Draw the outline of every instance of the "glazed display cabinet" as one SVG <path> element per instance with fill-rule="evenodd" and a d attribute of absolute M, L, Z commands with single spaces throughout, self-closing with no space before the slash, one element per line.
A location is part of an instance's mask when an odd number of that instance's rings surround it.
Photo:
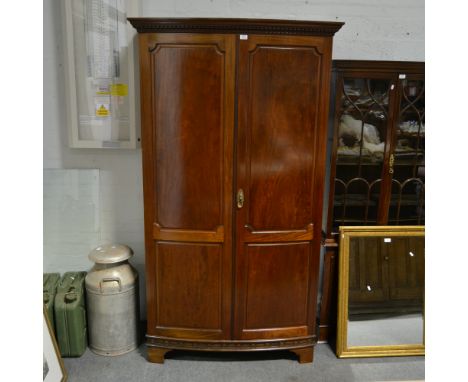
<path fill-rule="evenodd" d="M 320 322 L 322 337 L 326 337 L 331 317 L 335 317 L 333 291 L 336 282 L 336 251 L 340 226 L 405 225 L 424 225 L 424 204 L 425 186 L 424 181 L 425 159 L 425 97 L 424 62 L 360 61 L 335 60 L 333 64 L 333 77 L 335 96 L 334 102 L 331 158 L 326 237 L 326 248 L 323 291 Z"/>
<path fill-rule="evenodd" d="M 331 65 L 332 37 L 343 23 L 269 20 L 204 19 L 141 19 L 129 19 L 139 33 L 146 264 L 147 330 L 148 359 L 153 362 L 163 362 L 165 353 L 174 349 L 209 351 L 255 351 L 288 349 L 298 354 L 300 362 L 312 362 L 313 347 L 317 341 L 316 325 L 317 299 Z"/>

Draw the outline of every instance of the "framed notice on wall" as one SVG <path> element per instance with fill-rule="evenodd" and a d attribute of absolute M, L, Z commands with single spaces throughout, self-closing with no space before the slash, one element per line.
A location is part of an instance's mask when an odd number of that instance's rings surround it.
<path fill-rule="evenodd" d="M 134 56 L 133 42 L 135 31 L 127 21 L 127 17 L 138 15 L 137 0 L 65 0 L 63 4 L 65 28 L 65 60 L 68 126 L 70 147 L 77 148 L 136 148 L 137 136 L 136 132 L 135 99 Z"/>

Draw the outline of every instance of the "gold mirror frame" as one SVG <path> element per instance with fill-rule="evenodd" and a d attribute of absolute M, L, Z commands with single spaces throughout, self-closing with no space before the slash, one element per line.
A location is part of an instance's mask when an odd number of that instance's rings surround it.
<path fill-rule="evenodd" d="M 68 377 L 55 336 L 54 330 L 49 320 L 47 312 L 45 305 L 43 305 L 43 317 L 44 323 L 47 328 L 47 331 L 44 326 L 43 351 L 44 361 L 47 359 L 49 367 L 52 369 L 48 376 L 45 372 L 43 376 L 43 381 L 47 381 L 54 380 L 54 378 L 60 378 L 60 382 L 66 382 Z"/>
<path fill-rule="evenodd" d="M 339 262 L 338 316 L 336 352 L 337 356 L 341 358 L 371 357 L 394 356 L 404 356 L 425 355 L 424 314 L 423 308 L 423 344 L 399 345 L 359 346 L 348 347 L 347 341 L 348 335 L 348 304 L 349 282 L 349 263 L 350 237 L 363 237 L 404 236 L 408 237 L 425 236 L 425 226 L 340 226 Z"/>

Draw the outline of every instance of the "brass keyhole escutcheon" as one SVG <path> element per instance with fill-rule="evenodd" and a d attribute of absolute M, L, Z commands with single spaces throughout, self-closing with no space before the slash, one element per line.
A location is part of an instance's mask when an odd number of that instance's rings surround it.
<path fill-rule="evenodd" d="M 239 189 L 237 193 L 237 206 L 239 209 L 243 207 L 244 201 L 244 194 L 243 189 Z"/>

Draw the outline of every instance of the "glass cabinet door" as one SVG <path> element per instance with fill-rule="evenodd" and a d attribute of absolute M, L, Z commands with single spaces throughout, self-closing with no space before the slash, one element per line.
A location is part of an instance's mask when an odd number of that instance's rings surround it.
<path fill-rule="evenodd" d="M 398 118 L 392 140 L 393 144 L 392 154 L 389 161 L 389 171 L 392 177 L 388 221 L 388 225 L 424 225 L 424 189 L 425 163 L 424 159 L 425 145 L 425 85 L 423 76 L 412 76 L 399 81 L 399 103 Z"/>
<path fill-rule="evenodd" d="M 387 142 L 389 120 L 390 98 L 392 87 L 392 77 L 382 78 L 369 78 L 345 76 L 341 77 L 339 101 L 337 105 L 338 109 L 336 115 L 338 128 L 335 132 L 337 143 L 334 191 L 333 224 L 334 231 L 339 225 L 370 225 L 377 224 L 380 197 L 382 186 L 382 174 Z"/>

